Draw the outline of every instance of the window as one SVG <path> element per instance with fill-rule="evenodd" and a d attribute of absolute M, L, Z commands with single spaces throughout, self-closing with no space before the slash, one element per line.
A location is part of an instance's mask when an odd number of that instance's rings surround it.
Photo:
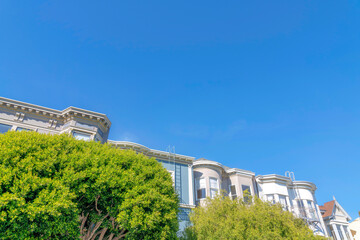
<path fill-rule="evenodd" d="M 247 202 L 250 200 L 251 193 L 250 188 L 250 186 L 246 185 L 242 185 L 242 189 L 244 201 Z"/>
<path fill-rule="evenodd" d="M 88 134 L 77 132 L 73 132 L 73 136 L 78 140 L 80 140 L 89 141 L 91 136 L 92 135 Z"/>
<path fill-rule="evenodd" d="M 210 178 L 209 181 L 210 179 L 210 197 L 213 198 L 215 197 L 219 190 L 218 179 L 214 178 Z"/>
<path fill-rule="evenodd" d="M 286 200 L 286 196 L 283 195 L 279 195 L 279 201 L 282 206 L 284 211 L 287 211 L 288 210 L 288 206 Z"/>
<path fill-rule="evenodd" d="M 235 200 L 237 198 L 236 187 L 235 185 L 232 185 L 229 187 L 230 191 L 230 196 L 232 200 Z"/>
<path fill-rule="evenodd" d="M 270 203 L 275 204 L 275 199 L 273 194 L 268 194 L 267 196 L 266 194 L 267 200 L 267 201 L 272 202 Z"/>
<path fill-rule="evenodd" d="M 94 138 L 95 141 L 97 142 L 101 142 L 101 139 L 97 134 Z"/>
<path fill-rule="evenodd" d="M 1 124 L 0 125 L 0 133 L 4 133 L 10 130 L 12 127 L 11 125 Z"/>
<path fill-rule="evenodd" d="M 309 199 L 307 202 L 309 211 L 311 218 L 315 219 L 316 218 L 315 211 L 316 210 L 312 207 L 312 203 Z"/>
<path fill-rule="evenodd" d="M 198 200 L 206 197 L 206 185 L 205 178 L 197 178 L 195 182 L 196 182 L 196 187 L 197 191 L 195 192 L 197 192 L 196 197 Z"/>
<path fill-rule="evenodd" d="M 17 131 L 19 132 L 24 131 L 32 131 L 29 129 L 18 127 L 17 127 L 16 130 Z"/>
<path fill-rule="evenodd" d="M 306 219 L 307 215 L 305 209 L 305 208 L 304 204 L 302 200 L 297 200 L 297 203 L 299 211 L 300 217 L 305 217 Z"/>

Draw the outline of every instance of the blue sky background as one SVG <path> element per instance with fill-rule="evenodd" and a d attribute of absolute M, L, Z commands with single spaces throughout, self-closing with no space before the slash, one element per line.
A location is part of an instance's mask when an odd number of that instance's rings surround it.
<path fill-rule="evenodd" d="M 360 209 L 360 107 L 360 2 L 356 0 L 342 1 L 319 1 L 315 0 L 293 1 L 156 1 L 9 1 L 0 1 L 0 95 L 6 97 L 57 109 L 63 109 L 71 105 L 108 114 L 112 124 L 110 139 L 135 141 L 151 148 L 166 150 L 168 145 L 175 146 L 177 153 L 219 161 L 225 165 L 254 171 L 257 174 L 284 173 L 289 170 L 294 171 L 297 179 L 312 181 L 317 185 L 317 199 L 320 204 L 332 200 L 333 195 L 354 219 Z"/>

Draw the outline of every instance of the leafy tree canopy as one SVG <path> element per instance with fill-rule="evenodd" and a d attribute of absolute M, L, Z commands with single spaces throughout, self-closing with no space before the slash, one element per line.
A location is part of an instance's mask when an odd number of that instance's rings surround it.
<path fill-rule="evenodd" d="M 291 213 L 287 211 L 283 211 L 280 205 L 274 205 L 268 202 L 264 202 L 258 198 L 251 199 L 247 196 L 247 201 L 243 201 L 240 197 L 236 200 L 232 200 L 228 197 L 220 194 L 213 199 L 208 198 L 203 206 L 196 207 L 190 217 L 192 224 L 184 233 L 183 239 L 214 240 L 256 240 L 260 239 L 269 240 L 278 239 L 276 240 L 289 239 L 300 240 L 323 239 L 322 237 L 315 236 L 303 220 L 297 218 Z"/>
<path fill-rule="evenodd" d="M 0 239 L 118 239 L 122 238 L 131 239 L 175 239 L 178 226 L 177 218 L 178 208 L 178 198 L 174 191 L 169 173 L 155 160 L 129 150 L 120 150 L 103 143 L 78 141 L 67 135 L 46 135 L 33 132 L 9 132 L 0 136 Z"/>

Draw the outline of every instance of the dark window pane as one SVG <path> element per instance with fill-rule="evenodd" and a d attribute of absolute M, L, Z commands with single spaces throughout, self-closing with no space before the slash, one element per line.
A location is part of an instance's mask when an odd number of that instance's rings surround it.
<path fill-rule="evenodd" d="M 236 186 L 235 185 L 231 185 L 230 189 L 231 191 L 231 195 L 236 195 Z"/>
<path fill-rule="evenodd" d="M 197 198 L 200 199 L 207 197 L 206 196 L 204 187 L 203 189 L 198 189 L 197 192 Z"/>

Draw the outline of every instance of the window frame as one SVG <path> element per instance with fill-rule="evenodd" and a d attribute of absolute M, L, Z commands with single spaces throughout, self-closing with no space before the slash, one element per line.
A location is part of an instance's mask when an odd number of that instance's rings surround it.
<path fill-rule="evenodd" d="M 230 183 L 229 190 L 229 197 L 233 200 L 237 199 L 238 195 L 237 197 L 236 185 L 231 185 Z M 235 193 L 235 195 L 233 192 L 231 188 L 234 187 Z"/>
<path fill-rule="evenodd" d="M 242 194 L 244 201 L 244 202 L 248 202 L 249 201 L 249 197 L 245 196 L 245 191 L 248 190 L 249 190 L 249 193 L 251 197 L 252 195 L 251 187 L 250 185 L 246 185 L 242 184 L 241 186 Z M 244 187 L 248 187 L 248 189 L 245 189 L 244 191 Z"/>
<path fill-rule="evenodd" d="M 92 139 L 92 134 L 79 131 L 75 130 L 73 130 L 72 133 L 72 135 L 75 139 L 85 141 L 91 141 Z M 85 136 L 89 136 L 89 139 L 82 139 L 84 138 L 79 139 L 74 135 L 77 134 Z"/>
<path fill-rule="evenodd" d="M 267 194 L 265 195 L 266 197 L 266 201 L 270 202 L 271 204 L 275 204 L 276 203 L 275 198 L 275 194 Z M 272 200 L 269 200 L 269 197 L 272 197 Z"/>
<path fill-rule="evenodd" d="M 15 132 L 16 130 L 16 132 L 27 131 L 35 131 L 32 129 L 22 127 L 16 126 Z"/>
<path fill-rule="evenodd" d="M 212 199 L 218 194 L 220 189 L 219 184 L 219 179 L 218 179 L 214 177 L 209 177 L 209 184 L 210 194 L 210 198 Z M 215 180 L 216 182 L 216 188 L 212 187 L 211 180 Z M 213 191 L 211 190 L 216 190 L 216 192 L 213 196 Z"/>
<path fill-rule="evenodd" d="M 316 214 L 316 210 L 313 206 L 313 201 L 309 200 L 307 200 L 308 210 L 309 208 L 310 217 L 313 217 L 311 218 L 316 219 L 317 214 L 316 216 L 315 212 Z"/>
<path fill-rule="evenodd" d="M 302 199 L 297 199 L 296 201 L 299 213 L 301 217 L 305 218 L 309 217 L 307 215 L 306 208 L 304 204 Z"/>
<path fill-rule="evenodd" d="M 196 195 L 195 193 L 196 201 L 200 201 L 201 199 L 205 199 L 207 195 L 206 186 L 207 186 L 206 182 L 206 178 L 204 177 L 198 177 L 200 178 L 196 178 L 195 181 Z M 200 185 L 201 180 L 205 181 L 203 182 L 204 184 L 204 188 L 201 188 L 201 183 Z M 200 190 L 202 194 L 201 193 L 201 198 L 198 197 L 199 193 Z"/>
<path fill-rule="evenodd" d="M 284 210 L 288 211 L 289 209 L 289 207 L 287 201 L 287 196 L 285 195 L 278 194 L 279 202 L 283 208 L 283 210 Z M 284 205 L 281 200 L 283 199 L 284 201 Z"/>

